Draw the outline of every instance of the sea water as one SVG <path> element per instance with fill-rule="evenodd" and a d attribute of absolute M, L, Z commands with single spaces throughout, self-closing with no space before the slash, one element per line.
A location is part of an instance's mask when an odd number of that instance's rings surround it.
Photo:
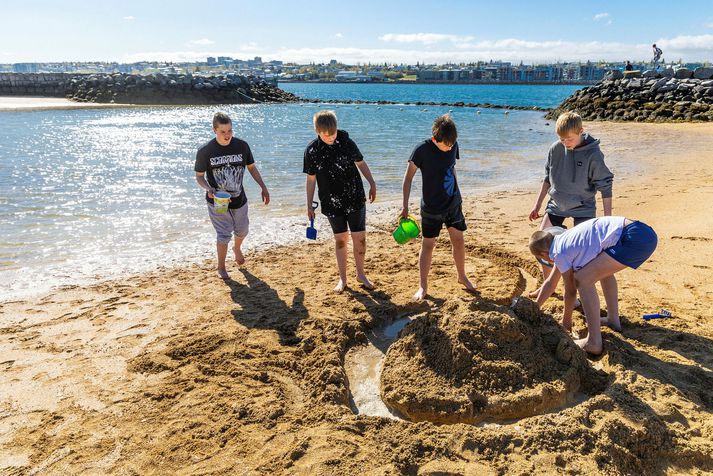
<path fill-rule="evenodd" d="M 314 136 L 311 117 L 319 108 L 328 107 L 337 111 L 340 128 L 347 130 L 361 150 L 378 184 L 377 203 L 368 207 L 399 209 L 401 181 L 412 148 L 429 137 L 432 120 L 450 108 L 398 105 L 281 104 L 277 105 L 229 105 L 225 106 L 0 112 L 0 301 L 42 292 L 59 285 L 84 283 L 159 268 L 199 262 L 214 256 L 214 233 L 207 214 L 203 191 L 196 185 L 194 167 L 196 148 L 212 138 L 211 116 L 220 109 L 233 117 L 235 135 L 249 142 L 258 167 L 272 195 L 269 207 L 260 204 L 260 191 L 248 173 L 244 175 L 250 210 L 251 232 L 244 245 L 249 249 L 304 240 L 307 221 L 303 171 L 303 149 Z M 491 109 L 453 108 L 451 113 L 458 126 L 461 159 L 457 166 L 460 186 L 464 196 L 521 183 L 535 184 L 541 180 L 546 151 L 555 138 L 552 125 L 540 112 Z M 280 86 L 306 97 L 407 101 L 433 101 L 496 102 L 495 98 L 504 98 L 519 106 L 555 106 L 573 90 L 554 86 L 497 86 L 489 100 L 479 88 L 493 90 L 494 86 L 403 86 L 290 84 Z M 330 236 L 327 222 L 321 217 L 316 223 L 322 237 Z M 415 179 L 411 204 L 417 206 L 421 182 Z"/>

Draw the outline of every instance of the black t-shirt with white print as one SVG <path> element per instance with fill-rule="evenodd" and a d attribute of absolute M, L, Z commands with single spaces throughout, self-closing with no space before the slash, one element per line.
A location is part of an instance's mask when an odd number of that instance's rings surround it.
<path fill-rule="evenodd" d="M 327 145 L 318 137 L 306 147 L 304 154 L 303 172 L 309 175 L 316 175 L 318 194 L 321 204 L 322 213 L 328 217 L 341 216 L 360 210 L 364 206 L 366 199 L 363 185 L 360 174 L 355 164 L 363 160 L 363 156 L 354 141 L 350 139 L 346 131 L 338 130 L 335 142 L 331 145 Z"/>
<path fill-rule="evenodd" d="M 224 146 L 220 145 L 215 138 L 200 147 L 197 152 L 194 170 L 198 172 L 204 172 L 207 181 L 212 188 L 217 191 L 225 191 L 231 193 L 231 200 L 229 208 L 234 209 L 240 208 L 248 201 L 243 186 L 243 177 L 246 166 L 255 163 L 248 143 L 243 140 L 233 137 L 228 145 Z M 206 199 L 209 203 L 213 203 L 213 199 L 209 198 L 206 192 Z"/>

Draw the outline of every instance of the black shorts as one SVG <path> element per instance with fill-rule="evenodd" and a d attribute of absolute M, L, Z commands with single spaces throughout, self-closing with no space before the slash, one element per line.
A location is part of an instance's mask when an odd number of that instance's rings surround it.
<path fill-rule="evenodd" d="M 563 225 L 563 223 L 566 217 L 555 215 L 547 212 L 549 219 L 553 226 L 565 228 L 567 227 Z M 591 217 L 572 217 L 574 222 L 574 226 L 592 219 L 596 217 L 593 216 Z"/>
<path fill-rule="evenodd" d="M 361 232 L 365 231 L 366 213 L 366 208 L 364 204 L 361 209 L 350 213 L 346 215 L 329 216 L 327 217 L 334 234 L 344 233 L 348 230 L 352 232 Z"/>
<path fill-rule="evenodd" d="M 447 228 L 453 228 L 464 232 L 467 228 L 464 216 L 462 212 L 462 206 L 459 204 L 458 206 L 442 214 L 433 214 L 421 210 L 421 217 L 422 233 L 424 238 L 434 238 L 438 237 L 443 225 L 445 224 Z"/>

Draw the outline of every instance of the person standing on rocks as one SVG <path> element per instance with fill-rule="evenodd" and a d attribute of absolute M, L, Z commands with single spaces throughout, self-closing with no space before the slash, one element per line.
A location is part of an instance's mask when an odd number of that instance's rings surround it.
<path fill-rule="evenodd" d="M 235 261 L 239 266 L 244 264 L 245 259 L 241 249 L 242 242 L 248 234 L 249 226 L 247 198 L 243 186 L 243 176 L 246 168 L 262 191 L 262 200 L 265 205 L 269 204 L 270 196 L 256 165 L 249 145 L 244 141 L 233 136 L 232 121 L 227 114 L 218 111 L 213 118 L 213 130 L 216 137 L 198 149 L 194 167 L 196 180 L 199 186 L 206 191 L 206 198 L 209 216 L 217 235 L 218 276 L 225 280 L 230 279 L 225 263 L 230 236 L 234 234 L 234 245 Z M 227 213 L 217 213 L 214 208 L 214 195 L 218 191 L 229 192 L 231 196 Z"/>
<path fill-rule="evenodd" d="M 437 117 L 432 126 L 432 137 L 418 144 L 411 154 L 403 181 L 403 205 L 401 216 L 406 219 L 409 215 L 409 199 L 413 177 L 419 169 L 422 177 L 421 218 L 423 235 L 419 259 L 419 289 L 412 298 L 416 301 L 422 301 L 427 295 L 428 278 L 437 237 L 445 224 L 451 243 L 454 263 L 456 267 L 458 281 L 468 292 L 475 292 L 475 287 L 465 274 L 465 250 L 463 233 L 467 228 L 462 209 L 462 199 L 457 181 L 455 169 L 456 162 L 459 158 L 459 150 L 456 125 L 449 115 Z"/>
<path fill-rule="evenodd" d="M 626 61 L 625 70 L 626 71 L 632 71 L 633 69 L 633 67 L 630 61 Z"/>
<path fill-rule="evenodd" d="M 653 51 L 653 61 L 654 71 L 658 71 L 658 63 L 661 58 L 662 54 L 662 50 L 655 44 L 652 45 Z"/>
<path fill-rule="evenodd" d="M 565 112 L 558 117 L 555 127 L 559 140 L 550 147 L 545 167 L 545 176 L 537 199 L 529 215 L 530 222 L 542 217 L 540 230 L 553 226 L 562 227 L 565 219 L 571 216 L 575 227 L 596 217 L 596 192 L 601 193 L 604 215 L 609 217 L 612 213 L 613 175 L 604 162 L 604 156 L 599 147 L 599 140 L 584 132 L 581 116 L 574 112 Z M 555 290 L 560 274 L 550 274 L 551 268 L 542 263 L 543 283 L 539 288 L 529 293 L 529 297 L 545 300 L 552 294 L 551 290 L 548 295 L 545 289 Z M 539 212 L 542 204 L 546 195 L 550 195 L 543 217 Z"/>

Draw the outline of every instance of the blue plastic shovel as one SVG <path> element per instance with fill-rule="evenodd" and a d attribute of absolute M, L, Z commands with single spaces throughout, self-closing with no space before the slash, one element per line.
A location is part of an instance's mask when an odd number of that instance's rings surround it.
<path fill-rule="evenodd" d="M 672 317 L 672 313 L 671 312 L 664 309 L 661 309 L 658 313 L 652 314 L 647 314 L 642 316 L 643 319 L 647 320 L 661 318 L 668 318 Z"/>
<path fill-rule="evenodd" d="M 316 240 L 317 236 L 317 231 L 315 227 L 314 229 L 314 219 L 310 219 L 310 225 L 306 230 L 306 237 L 307 239 Z M 318 208 L 319 204 L 317 201 L 312 201 L 312 209 L 314 212 Z"/>

